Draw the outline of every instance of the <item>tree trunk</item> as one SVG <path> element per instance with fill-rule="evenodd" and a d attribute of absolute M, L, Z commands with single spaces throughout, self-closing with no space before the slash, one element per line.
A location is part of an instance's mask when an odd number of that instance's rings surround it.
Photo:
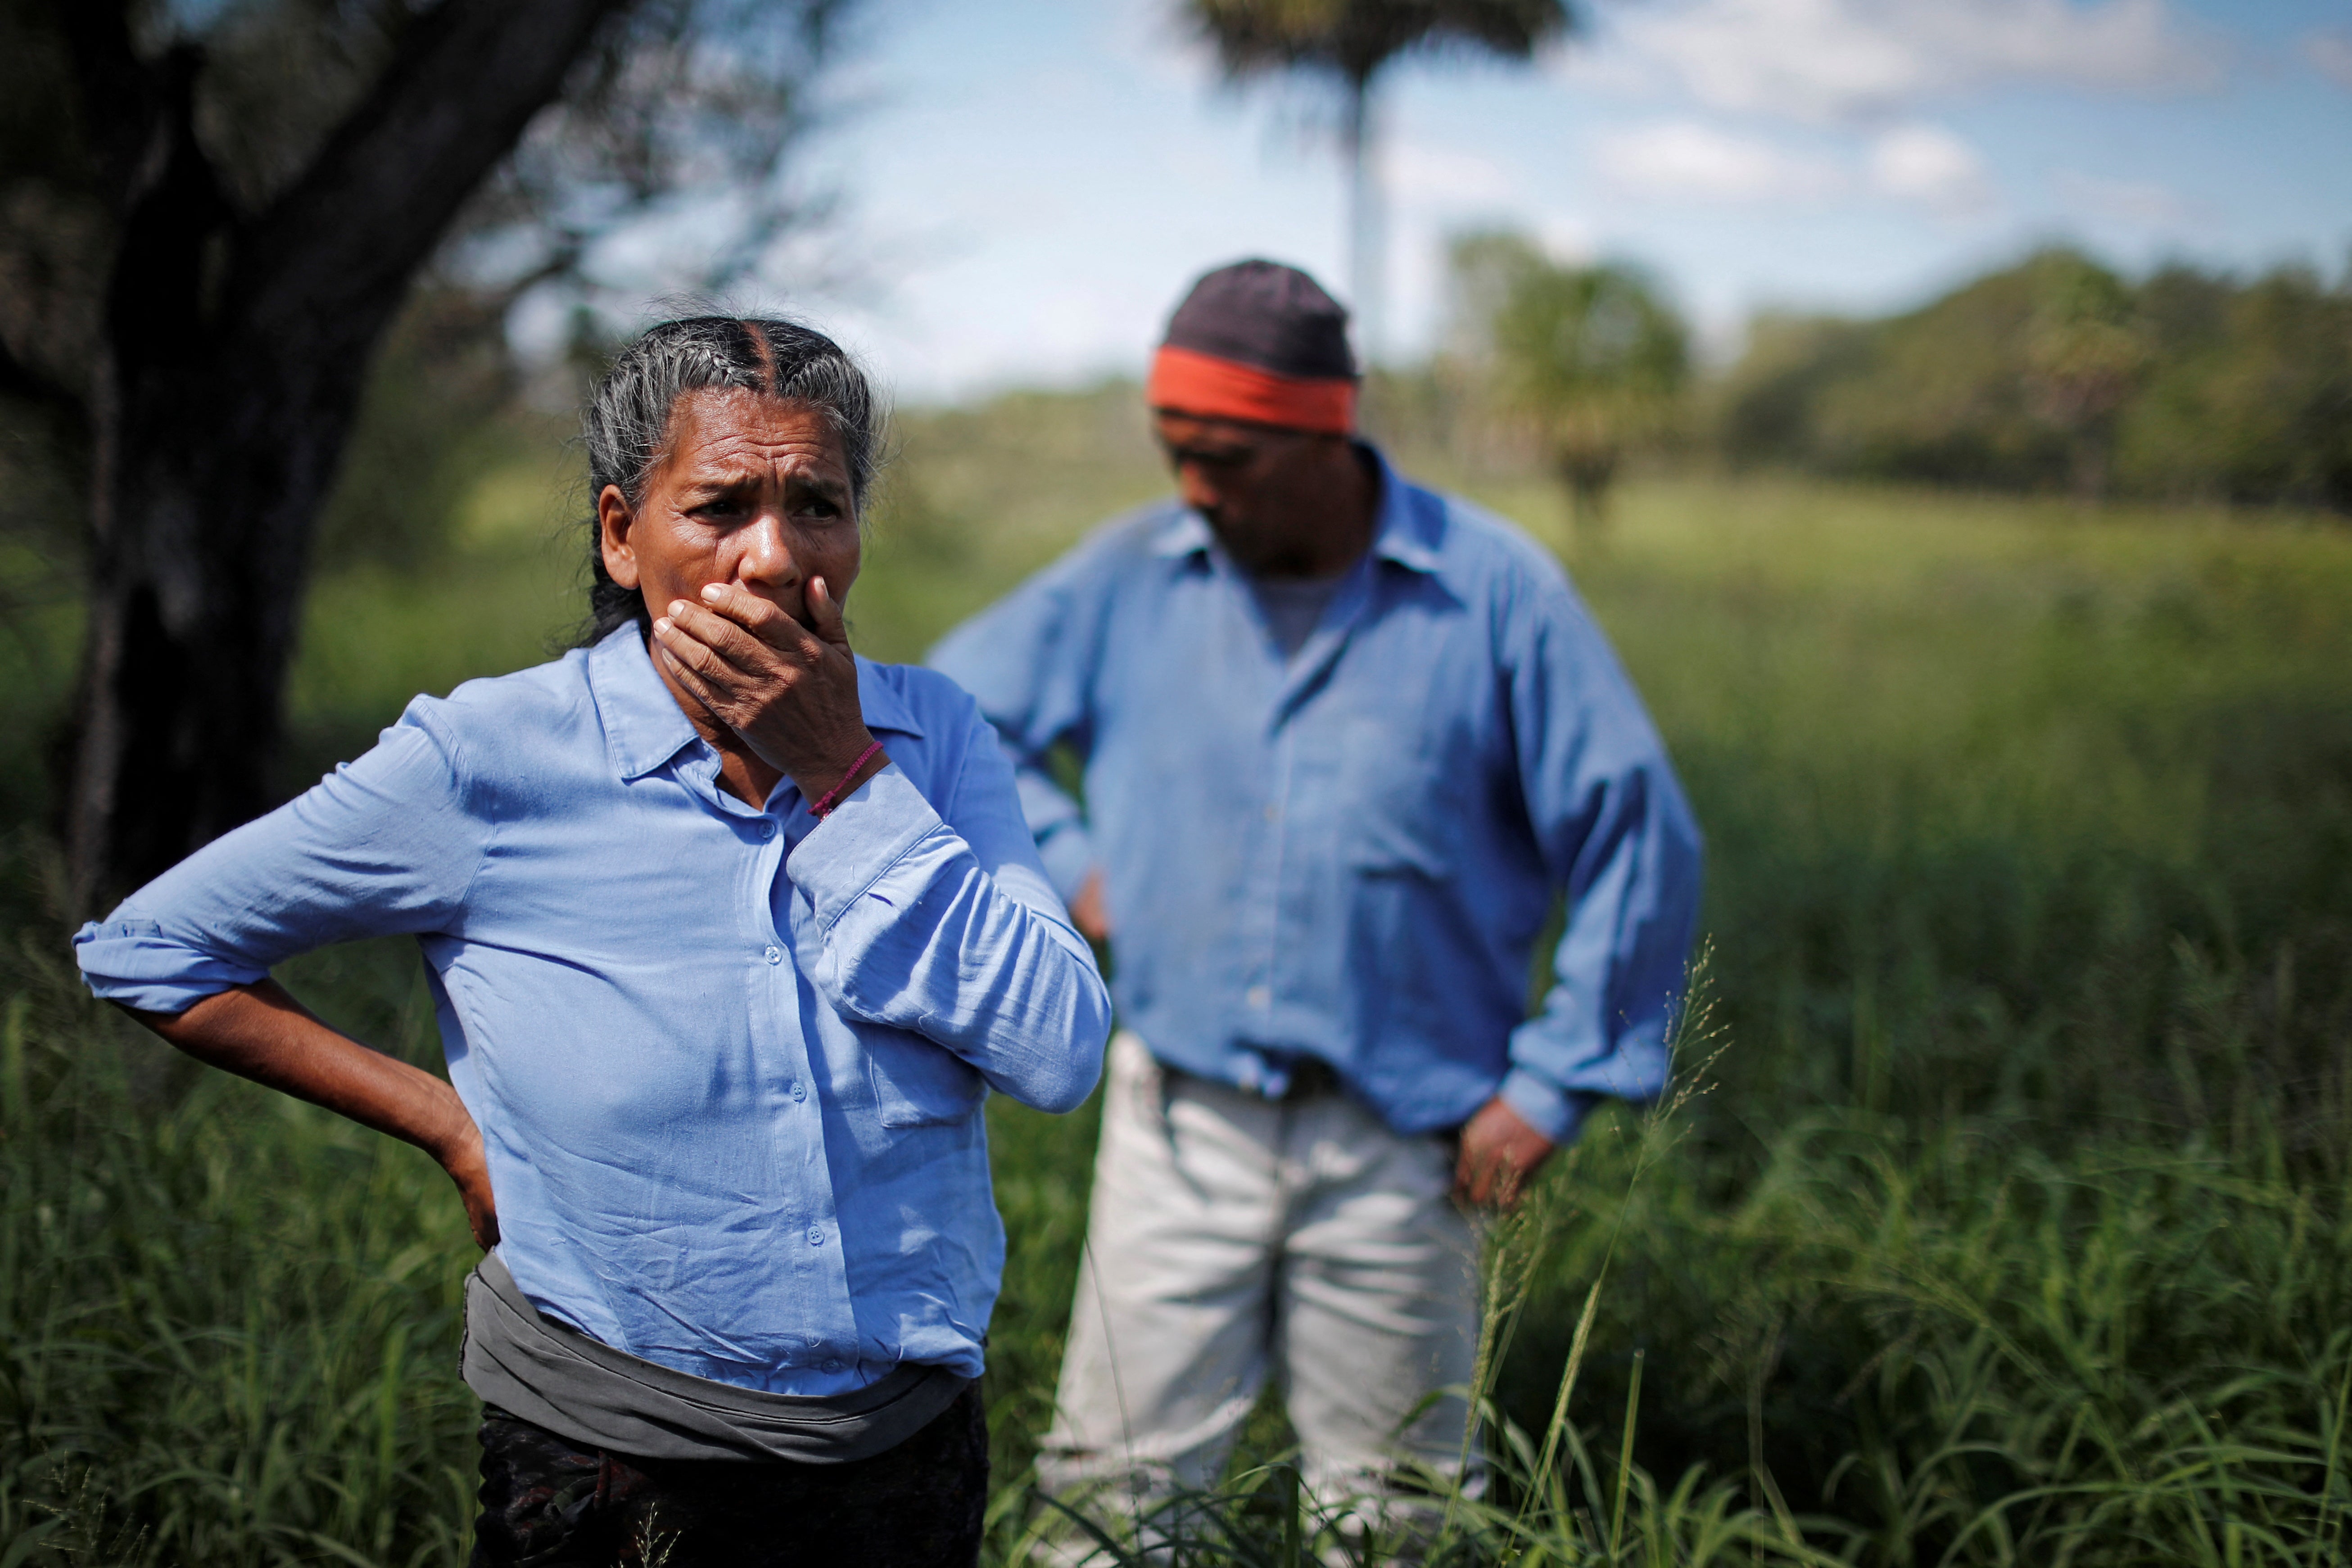
<path fill-rule="evenodd" d="M 1347 216 L 1350 293 L 1363 371 L 1370 371 L 1383 353 L 1384 216 L 1380 176 L 1376 124 L 1369 77 L 1349 78 L 1347 84 L 1341 142 L 1349 181 Z"/>
<path fill-rule="evenodd" d="M 77 906 L 89 911 L 271 805 L 285 679 L 299 628 L 311 530 L 352 425 L 369 355 L 400 299 L 394 295 L 373 310 L 349 312 L 291 356 L 278 343 L 195 344 L 195 353 L 158 352 L 155 337 L 115 332 L 101 378 L 93 507 L 93 563 L 78 714 L 80 729 L 68 798 L 68 839 Z"/>
<path fill-rule="evenodd" d="M 1571 539 L 1600 531 L 1605 522 L 1607 494 L 1620 461 L 1613 452 L 1578 451 L 1555 457 L 1555 468 L 1568 498 Z"/>
<path fill-rule="evenodd" d="M 106 347 L 93 402 L 92 571 L 74 750 L 64 809 L 72 907 L 88 914 L 271 804 L 286 673 L 298 634 L 311 531 L 351 429 L 370 357 L 415 277 L 467 198 L 560 87 L 600 25 L 626 0 L 446 0 L 414 24 L 396 58 L 292 186 L 258 217 L 245 222 L 224 201 L 193 126 L 194 52 L 181 49 L 151 65 L 133 57 L 122 16 L 84 0 L 64 0 L 89 112 L 111 131 L 122 173 L 121 239 L 103 317 Z"/>
<path fill-rule="evenodd" d="M 2071 481 L 2074 496 L 2080 501 L 2094 503 L 2105 500 L 2110 486 L 2112 435 L 2105 420 L 2074 432 L 2070 453 Z"/>

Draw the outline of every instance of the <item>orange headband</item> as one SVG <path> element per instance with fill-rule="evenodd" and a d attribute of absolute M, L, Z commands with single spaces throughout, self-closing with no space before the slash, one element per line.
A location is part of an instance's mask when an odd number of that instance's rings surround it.
<path fill-rule="evenodd" d="M 1162 345 L 1157 352 L 1147 386 L 1147 403 L 1152 408 L 1299 430 L 1345 435 L 1353 431 L 1357 387 L 1349 379 L 1293 377 L 1184 348 Z"/>

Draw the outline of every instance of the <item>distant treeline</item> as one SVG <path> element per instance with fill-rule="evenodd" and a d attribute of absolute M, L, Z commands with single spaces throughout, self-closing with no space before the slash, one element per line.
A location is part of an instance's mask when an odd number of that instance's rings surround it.
<path fill-rule="evenodd" d="M 1826 474 L 1997 487 L 2352 508 L 2352 276 L 2331 287 L 2307 268 L 2284 268 L 2249 281 L 2171 265 L 2134 284 L 2074 250 L 2051 249 L 1969 283 L 1912 312 L 1872 321 L 1771 313 L 1755 321 L 1746 354 L 1716 389 L 1702 428 L 1734 464 L 1790 466 Z"/>

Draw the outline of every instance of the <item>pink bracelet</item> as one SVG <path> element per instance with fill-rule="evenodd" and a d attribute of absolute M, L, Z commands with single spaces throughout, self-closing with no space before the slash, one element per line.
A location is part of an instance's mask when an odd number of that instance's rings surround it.
<path fill-rule="evenodd" d="M 812 815 L 820 819 L 826 817 L 835 806 L 837 799 L 869 760 L 883 749 L 883 743 L 877 739 L 870 742 L 845 773 L 842 781 L 811 805 Z"/>

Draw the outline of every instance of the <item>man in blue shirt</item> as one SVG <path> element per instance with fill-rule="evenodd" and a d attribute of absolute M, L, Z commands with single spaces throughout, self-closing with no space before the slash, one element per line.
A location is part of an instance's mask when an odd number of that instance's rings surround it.
<path fill-rule="evenodd" d="M 1253 260 L 1205 276 L 1173 316 L 1147 392 L 1181 497 L 1116 521 L 941 644 L 931 661 L 971 690 L 1008 743 L 1043 860 L 1083 930 L 1113 944 L 1122 1033 L 1114 1040 L 1087 1248 L 1044 1476 L 1057 1489 L 1150 1468 L 1181 1485 L 1213 1479 L 1265 1376 L 1280 1378 L 1311 1481 L 1328 1499 L 1374 1490 L 1400 1459 L 1454 1469 L 1465 1413 L 1428 1394 L 1469 1381 L 1478 1322 L 1474 1235 L 1463 1205 L 1507 1201 L 1604 1095 L 1642 1102 L 1661 1091 L 1698 888 L 1698 835 L 1660 742 L 1616 659 L 1553 560 L 1505 521 L 1405 481 L 1352 432 L 1356 380 L 1341 309 L 1302 272 Z M 1533 942 L 1559 895 L 1568 913 L 1541 1009 L 1525 1016 Z M 1048 773 L 1057 746 L 1083 763 L 1084 809 Z"/>

